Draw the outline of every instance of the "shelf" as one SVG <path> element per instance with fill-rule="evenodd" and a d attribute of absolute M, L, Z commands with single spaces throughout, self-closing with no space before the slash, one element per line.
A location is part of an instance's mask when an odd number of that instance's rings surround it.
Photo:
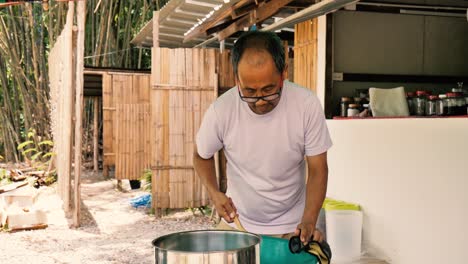
<path fill-rule="evenodd" d="M 460 116 L 418 116 L 398 117 L 341 117 L 337 116 L 333 117 L 333 120 L 359 120 L 366 119 L 370 120 L 375 119 L 437 119 L 456 118 L 468 118 L 468 115 L 462 115 Z"/>

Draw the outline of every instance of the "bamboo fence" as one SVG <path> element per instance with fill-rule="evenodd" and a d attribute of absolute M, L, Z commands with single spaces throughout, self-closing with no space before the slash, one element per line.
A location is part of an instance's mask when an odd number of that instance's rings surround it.
<path fill-rule="evenodd" d="M 103 172 L 106 176 L 110 167 L 115 165 L 115 178 L 119 180 L 125 179 L 132 180 L 137 180 L 141 178 L 144 170 L 150 168 L 151 147 L 150 142 L 150 78 L 150 74 L 134 73 L 112 72 L 103 72 L 103 149 L 104 155 Z"/>
<path fill-rule="evenodd" d="M 76 3 L 76 16 L 75 13 L 75 3 L 70 3 L 64 28 L 51 51 L 49 57 L 49 63 L 50 97 L 52 132 L 55 143 L 54 146 L 54 151 L 56 155 L 56 164 L 58 179 L 58 193 L 63 201 L 63 206 L 66 212 L 71 212 L 73 220 L 73 227 L 80 227 L 80 206 L 81 202 L 80 187 L 81 180 L 82 132 L 83 78 L 85 11 L 85 2 Z M 74 147 L 74 173 L 73 178 L 71 173 L 72 161 L 72 150 Z M 76 17 L 76 26 L 72 25 Z"/>
<path fill-rule="evenodd" d="M 294 82 L 316 92 L 317 66 L 317 18 L 294 25 L 295 26 L 294 55 Z"/>
<path fill-rule="evenodd" d="M 73 40 L 72 36 L 73 16 L 73 11 L 69 10 L 66 24 L 50 53 L 49 62 L 50 95 L 51 115 L 51 123 L 52 133 L 54 140 L 54 152 L 57 154 L 56 159 L 56 165 L 58 177 L 58 193 L 63 201 L 65 211 L 69 212 L 71 208 L 71 175 L 72 147 L 73 143 L 72 139 L 73 127 L 72 121 L 74 101 L 73 66 Z"/>
<path fill-rule="evenodd" d="M 153 63 L 151 100 L 153 133 L 151 137 L 153 153 L 151 161 L 153 176 L 153 208 L 175 208 L 198 207 L 209 204 L 208 196 L 193 168 L 193 157 L 195 137 L 205 111 L 218 95 L 218 77 L 217 72 L 218 52 L 211 49 L 177 49 L 153 48 Z"/>

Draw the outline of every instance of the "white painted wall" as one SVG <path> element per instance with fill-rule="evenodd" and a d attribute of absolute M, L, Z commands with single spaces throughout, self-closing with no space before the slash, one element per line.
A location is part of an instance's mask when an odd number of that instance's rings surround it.
<path fill-rule="evenodd" d="M 371 254 L 396 264 L 421 263 L 468 263 L 468 118 L 447 118 L 443 119 L 387 119 L 365 120 L 327 120 L 334 145 L 329 152 L 329 177 L 328 196 L 361 204 L 364 212 L 363 247 Z"/>

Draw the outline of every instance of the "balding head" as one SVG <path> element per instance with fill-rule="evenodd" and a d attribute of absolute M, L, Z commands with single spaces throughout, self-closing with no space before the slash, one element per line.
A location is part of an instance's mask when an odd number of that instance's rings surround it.
<path fill-rule="evenodd" d="M 235 76 L 238 77 L 238 67 L 241 60 L 247 59 L 246 63 L 253 65 L 262 65 L 268 58 L 264 56 L 268 56 L 273 60 L 275 67 L 279 74 L 282 74 L 285 68 L 285 57 L 284 48 L 281 43 L 281 41 L 277 35 L 271 32 L 255 31 L 250 31 L 243 34 L 235 43 L 232 53 L 232 62 Z"/>

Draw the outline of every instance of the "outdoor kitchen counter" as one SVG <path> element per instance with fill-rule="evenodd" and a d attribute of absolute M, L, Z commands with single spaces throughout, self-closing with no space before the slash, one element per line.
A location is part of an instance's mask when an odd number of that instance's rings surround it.
<path fill-rule="evenodd" d="M 386 260 L 391 263 L 465 263 L 468 258 L 466 247 L 468 243 L 468 233 L 466 226 L 468 219 L 468 119 L 464 118 L 404 118 L 400 119 L 358 119 L 350 121 L 336 120 L 326 120 L 334 145 L 328 152 L 329 168 L 328 196 L 361 204 L 364 214 L 363 239 L 363 249 L 371 255 Z"/>

